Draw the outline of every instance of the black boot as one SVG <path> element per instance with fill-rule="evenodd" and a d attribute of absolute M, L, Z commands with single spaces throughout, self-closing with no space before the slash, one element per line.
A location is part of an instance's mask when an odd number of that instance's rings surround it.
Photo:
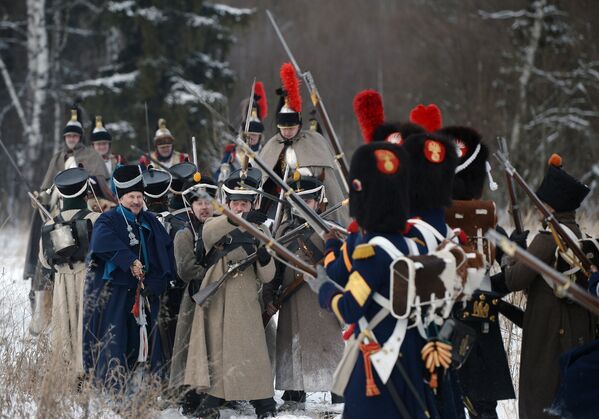
<path fill-rule="evenodd" d="M 223 407 L 227 402 L 223 399 L 212 396 L 208 394 L 203 394 L 201 402 L 199 407 L 195 411 L 193 416 L 195 416 L 199 419 L 216 419 L 220 417 L 219 409 Z"/>
<path fill-rule="evenodd" d="M 266 418 L 275 417 L 277 412 L 275 399 L 271 397 L 271 398 L 252 400 L 250 402 L 254 408 L 258 419 Z"/>
<path fill-rule="evenodd" d="M 180 394 L 179 403 L 182 408 L 182 414 L 187 416 L 188 415 L 193 415 L 198 409 L 200 407 L 204 397 L 203 395 L 196 392 L 195 389 L 185 386 L 181 388 Z"/>
<path fill-rule="evenodd" d="M 279 409 L 281 411 L 290 411 L 305 410 L 306 393 L 301 390 L 285 390 L 282 396 L 283 404 Z"/>
<path fill-rule="evenodd" d="M 344 403 L 344 397 L 331 392 L 331 403 L 334 404 L 340 404 Z"/>

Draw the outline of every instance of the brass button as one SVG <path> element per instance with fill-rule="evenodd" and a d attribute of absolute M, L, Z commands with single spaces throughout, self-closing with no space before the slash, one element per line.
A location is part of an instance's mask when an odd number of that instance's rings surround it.
<path fill-rule="evenodd" d="M 462 315 L 463 319 L 467 319 L 465 318 L 469 317 L 469 312 L 465 311 L 464 311 Z"/>
<path fill-rule="evenodd" d="M 495 322 L 496 318 L 494 315 L 492 315 L 489 317 L 490 321 Z"/>
<path fill-rule="evenodd" d="M 563 336 L 565 334 L 565 330 L 562 328 L 559 329 L 559 334 Z"/>
<path fill-rule="evenodd" d="M 486 296 L 483 294 L 481 294 L 480 293 L 479 298 L 481 301 L 485 301 L 486 300 Z"/>
<path fill-rule="evenodd" d="M 497 305 L 498 303 L 498 299 L 493 299 L 492 302 L 493 305 Z"/>

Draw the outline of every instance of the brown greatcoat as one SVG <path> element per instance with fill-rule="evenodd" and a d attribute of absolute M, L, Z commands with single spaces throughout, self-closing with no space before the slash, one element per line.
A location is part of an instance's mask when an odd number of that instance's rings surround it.
<path fill-rule="evenodd" d="M 291 146 L 295 152 L 299 166 L 309 168 L 315 177 L 318 177 L 323 169 L 325 177 L 323 181 L 325 188 L 325 196 L 330 206 L 341 202 L 345 197 L 341 179 L 336 168 L 335 159 L 330 147 L 325 138 L 317 132 L 312 131 L 300 130 L 296 136 L 291 139 L 292 144 Z M 285 140 L 279 132 L 267 142 L 259 153 L 259 157 L 270 167 L 274 169 L 278 166 L 280 159 L 284 157 Z M 337 219 L 341 224 L 346 225 L 349 219 L 347 208 L 343 208 L 338 211 Z M 263 172 L 262 181 L 264 186 L 268 179 L 268 175 Z M 278 173 L 282 170 L 276 170 Z"/>
<path fill-rule="evenodd" d="M 559 384 L 559 356 L 565 352 L 589 342 L 593 339 L 594 319 L 589 312 L 577 304 L 567 299 L 557 297 L 552 289 L 541 276 L 518 261 L 506 271 L 506 285 L 512 291 L 526 290 L 527 294 L 527 304 L 524 316 L 519 387 L 519 414 L 521 419 L 551 418 L 542 411 L 551 405 Z M 556 245 L 550 233 L 540 232 L 534 237 L 527 251 L 553 267 L 555 260 Z M 580 238 L 581 233 L 573 212 L 555 214 L 559 222 L 567 226 Z"/>
<path fill-rule="evenodd" d="M 83 352 L 82 340 L 83 334 L 83 292 L 87 269 L 84 261 L 73 263 L 72 268 L 67 264 L 52 266 L 55 270 L 52 303 L 52 314 L 50 326 L 51 344 L 55 356 L 59 356 L 63 361 L 70 362 L 75 373 L 80 374 L 84 373 L 82 356 Z M 45 268 L 51 268 L 44 254 L 43 248 L 40 242 L 40 250 L 39 254 L 40 262 Z M 63 219 L 68 222 L 79 210 L 74 209 L 61 212 Z M 92 212 L 84 217 L 94 223 L 101 214 Z M 48 220 L 45 225 L 54 225 L 54 220 Z"/>
<path fill-rule="evenodd" d="M 331 391 L 333 374 L 343 354 L 344 345 L 341 333 L 341 327 L 333 313 L 320 308 L 317 297 L 305 283 L 282 305 L 278 316 L 276 340 L 276 390 L 301 390 L 309 392 Z M 302 242 L 295 240 L 287 247 L 302 259 L 316 264 L 323 254 L 324 244 L 317 234 L 313 233 L 302 237 Z M 277 278 L 265 286 L 264 295 L 265 305 L 273 300 L 273 290 L 282 284 L 282 290 L 302 274 L 285 267 L 278 267 Z M 278 237 L 288 230 L 298 224 L 283 223 L 280 227 Z M 310 240 L 318 254 L 314 255 L 315 251 L 304 245 L 304 240 Z"/>
<path fill-rule="evenodd" d="M 173 355 L 171 361 L 169 386 L 174 387 L 183 385 L 192 325 L 196 304 L 191 298 L 187 286 L 182 298 L 177 321 L 173 351 Z M 202 280 L 206 272 L 205 268 L 197 262 L 194 251 L 195 246 L 193 233 L 188 227 L 178 231 L 174 240 L 174 251 L 176 262 L 178 276 L 187 284 L 194 279 Z M 201 234 L 202 224 L 198 224 L 199 230 L 199 234 Z"/>
<path fill-rule="evenodd" d="M 214 294 L 205 307 L 196 306 L 194 315 L 184 380 L 184 384 L 200 389 L 213 396 L 227 400 L 253 400 L 269 398 L 274 396 L 273 379 L 261 314 L 261 307 L 259 297 L 262 284 L 271 281 L 275 272 L 275 265 L 272 259 L 267 265 L 261 266 L 257 262 L 228 279 L 219 291 Z M 206 221 L 203 230 L 202 238 L 207 252 L 223 237 L 236 228 L 224 215 L 211 218 Z M 249 256 L 242 247 L 238 247 L 216 262 L 207 272 L 201 288 L 218 280 L 227 268 L 227 263 L 241 260 Z"/>

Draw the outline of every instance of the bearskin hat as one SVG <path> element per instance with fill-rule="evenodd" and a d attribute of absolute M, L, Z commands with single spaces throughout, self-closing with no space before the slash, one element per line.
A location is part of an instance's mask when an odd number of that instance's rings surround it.
<path fill-rule="evenodd" d="M 437 131 L 450 138 L 454 141 L 459 159 L 454 180 L 453 193 L 453 199 L 458 200 L 465 200 L 480 199 L 482 195 L 488 169 L 487 164 L 489 153 L 488 147 L 483 143 L 481 134 L 472 128 L 461 126 L 450 126 Z"/>
<path fill-rule="evenodd" d="M 444 136 L 434 133 L 413 134 L 405 140 L 403 147 L 409 155 L 411 164 L 410 196 L 411 212 L 419 212 L 425 210 L 450 206 L 452 201 L 452 189 L 455 170 L 457 163 L 457 155 L 452 141 Z"/>
<path fill-rule="evenodd" d="M 359 147 L 353 154 L 350 167 L 350 202 L 349 206 L 350 214 L 362 228 L 372 232 L 387 233 L 403 232 L 408 215 L 409 203 L 408 186 L 409 180 L 408 176 L 410 163 L 407 155 L 403 148 L 388 142 L 374 142 Z"/>
<path fill-rule="evenodd" d="M 578 209 L 583 201 L 590 192 L 590 188 L 576 179 L 562 169 L 562 159 L 558 154 L 553 154 L 548 161 L 549 166 L 545 175 L 539 187 L 535 193 L 541 200 L 549 205 L 557 212 L 568 212 Z"/>

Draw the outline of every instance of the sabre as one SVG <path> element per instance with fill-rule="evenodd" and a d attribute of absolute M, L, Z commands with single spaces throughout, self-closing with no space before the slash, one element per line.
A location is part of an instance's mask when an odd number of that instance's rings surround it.
<path fill-rule="evenodd" d="M 249 129 L 252 109 L 256 82 L 256 78 L 254 78 L 251 89 L 246 116 L 244 127 L 244 131 L 245 132 L 241 133 L 247 145 L 247 137 L 249 134 Z M 249 155 L 246 153 L 243 158 L 241 166 L 241 171 L 240 175 L 242 182 L 246 179 L 247 175 L 247 171 L 249 163 Z"/>
<path fill-rule="evenodd" d="M 197 150 L 196 140 L 195 136 L 192 136 L 192 152 L 193 162 L 196 167 L 198 167 Z"/>

